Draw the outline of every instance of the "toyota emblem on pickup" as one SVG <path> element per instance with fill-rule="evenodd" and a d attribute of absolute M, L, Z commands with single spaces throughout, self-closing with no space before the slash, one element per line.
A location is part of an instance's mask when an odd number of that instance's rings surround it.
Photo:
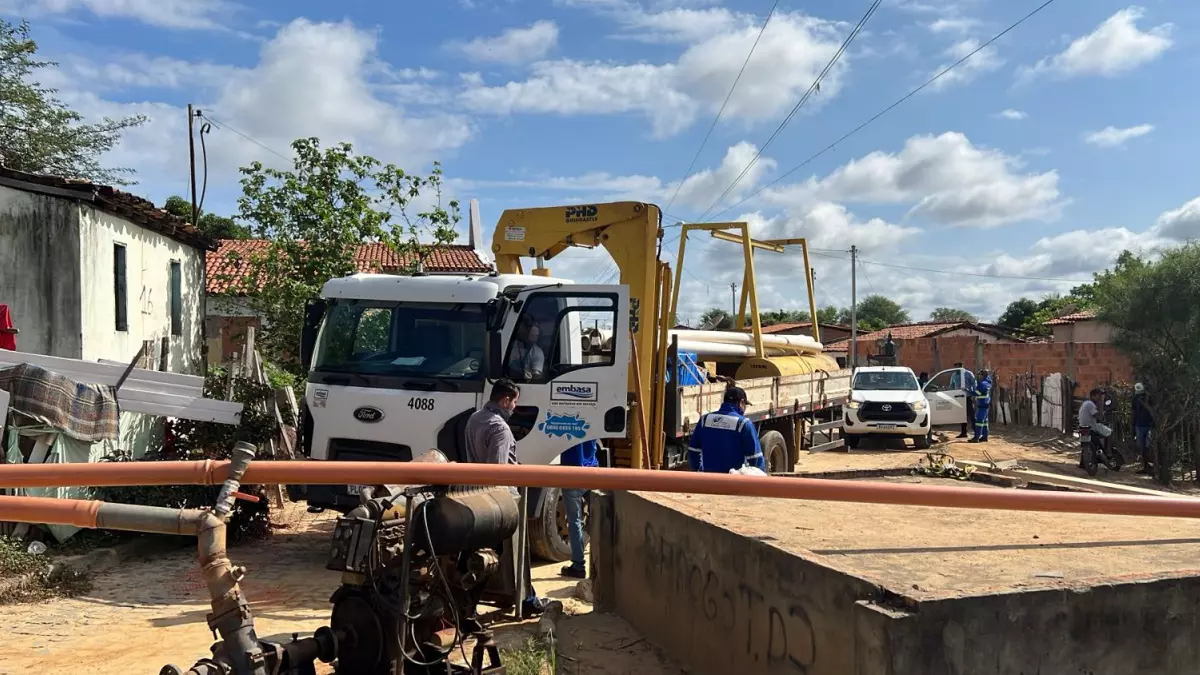
<path fill-rule="evenodd" d="M 881 410 L 885 412 L 891 411 L 893 407 L 889 404 L 884 404 L 882 405 L 881 406 Z"/>
<path fill-rule="evenodd" d="M 372 423 L 380 421 L 384 416 L 383 411 L 377 408 L 368 406 L 364 406 L 354 410 L 353 415 L 356 419 L 362 422 Z"/>

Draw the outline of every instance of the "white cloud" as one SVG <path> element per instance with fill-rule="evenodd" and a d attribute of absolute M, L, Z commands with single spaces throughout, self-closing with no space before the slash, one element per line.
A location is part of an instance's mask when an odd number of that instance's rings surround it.
<path fill-rule="evenodd" d="M 994 47 L 989 46 L 980 50 L 956 68 L 947 72 L 929 87 L 933 90 L 942 90 L 950 86 L 969 82 L 975 79 L 979 75 L 997 70 L 1004 65 L 1005 61 L 999 57 Z M 949 60 L 938 67 L 931 75 L 941 72 L 949 66 L 970 54 L 980 47 L 980 42 L 972 38 L 959 41 L 945 51 L 945 55 Z"/>
<path fill-rule="evenodd" d="M 701 110 L 715 112 L 727 95 L 744 59 L 730 56 L 747 53 L 759 29 L 749 25 L 709 37 L 685 50 L 674 64 L 620 64 L 611 62 L 545 61 L 534 64 L 530 79 L 492 86 L 470 85 L 461 94 L 461 102 L 471 110 L 488 114 L 531 112 L 569 115 L 638 113 L 650 118 L 656 136 L 669 136 L 689 127 Z M 792 106 L 801 93 L 808 88 L 840 44 L 838 29 L 834 24 L 798 14 L 777 14 L 768 26 L 725 111 L 725 118 L 751 120 L 773 119 Z M 848 64 L 844 57 L 823 81 L 820 93 L 811 101 L 812 108 L 837 95 Z"/>
<path fill-rule="evenodd" d="M 129 18 L 159 27 L 175 29 L 213 29 L 221 27 L 222 19 L 227 19 L 230 13 L 237 10 L 237 5 L 223 0 L 0 0 L 0 14 L 8 14 L 34 18 L 85 12 L 99 18 Z"/>
<path fill-rule="evenodd" d="M 822 179 L 814 177 L 804 182 L 766 191 L 767 199 L 782 204 L 799 204 L 823 201 L 912 204 L 908 215 L 926 218 L 937 224 L 960 227 L 988 228 L 1026 220 L 1051 220 L 1058 216 L 1063 204 L 1058 188 L 1058 172 L 1021 173 L 1021 160 L 996 150 L 977 147 L 962 133 L 948 131 L 938 136 L 924 135 L 908 139 L 903 150 L 895 154 L 877 151 L 849 162 Z"/>
<path fill-rule="evenodd" d="M 755 24 L 755 18 L 747 14 L 738 14 L 722 7 L 695 9 L 684 7 L 675 7 L 656 12 L 647 11 L 640 6 L 623 6 L 613 17 L 622 25 L 624 32 L 619 36 L 645 42 L 657 42 L 690 44 L 704 40 L 721 33 Z"/>
<path fill-rule="evenodd" d="M 997 114 L 997 116 L 1003 119 L 1017 121 L 1026 119 L 1029 116 L 1025 112 L 1013 109 L 1006 109 Z"/>
<path fill-rule="evenodd" d="M 292 140 L 315 135 L 327 145 L 348 140 L 358 150 L 414 171 L 470 140 L 472 124 L 465 116 L 422 108 L 423 100 L 402 97 L 417 93 L 405 85 L 431 87 L 438 74 L 421 69 L 394 69 L 377 59 L 377 33 L 360 30 L 349 23 L 318 23 L 298 18 L 280 29 L 277 35 L 262 47 L 258 64 L 247 68 L 208 64 L 191 64 L 170 59 L 131 55 L 120 56 L 110 63 L 88 64 L 67 58 L 69 80 L 64 84 L 55 83 L 66 101 L 91 119 L 145 113 L 151 121 L 128 132 L 106 160 L 110 165 L 135 167 L 145 196 L 161 200 L 166 190 L 178 191 L 186 176 L 186 113 L 176 106 L 151 101 L 119 103 L 104 97 L 112 90 L 122 90 L 121 99 L 131 99 L 129 91 L 144 87 L 163 87 L 189 91 L 200 109 L 219 122 L 207 138 L 210 198 L 214 190 L 237 188 L 236 168 L 257 160 L 274 166 L 291 164 L 263 149 L 262 145 L 288 157 Z"/>
<path fill-rule="evenodd" d="M 1123 145 L 1129 140 L 1147 135 L 1153 131 L 1154 126 L 1150 124 L 1142 124 L 1126 128 L 1117 128 L 1110 125 L 1101 130 L 1087 133 L 1084 138 L 1085 142 L 1100 147 L 1118 147 Z"/>
<path fill-rule="evenodd" d="M 1123 74 L 1160 57 L 1173 43 L 1171 38 L 1172 24 L 1165 23 L 1144 31 L 1135 24 L 1146 12 L 1142 7 L 1132 6 L 1114 13 L 1091 33 L 1075 40 L 1061 53 L 1043 59 L 1031 68 L 1024 69 L 1019 77 L 1025 81 L 1041 74 L 1050 74 L 1062 77 L 1093 75 L 1111 77 Z"/>
<path fill-rule="evenodd" d="M 543 58 L 557 45 L 559 30 L 555 22 L 547 20 L 539 20 L 527 27 L 506 29 L 501 35 L 494 37 L 480 37 L 467 42 L 454 42 L 447 45 L 453 50 L 460 52 L 470 59 L 477 61 L 511 64 L 519 64 Z"/>
<path fill-rule="evenodd" d="M 1163 213 L 1156 220 L 1153 230 L 1156 235 L 1169 239 L 1179 241 L 1187 241 L 1200 238 L 1200 196 L 1177 208 Z"/>
<path fill-rule="evenodd" d="M 931 22 L 928 27 L 930 31 L 936 34 L 947 33 L 965 33 L 970 31 L 979 26 L 981 22 L 977 19 L 960 17 L 956 18 L 944 17 Z"/>
<path fill-rule="evenodd" d="M 661 207 L 675 195 L 674 204 L 699 211 L 708 207 L 741 173 L 758 152 L 756 146 L 745 141 L 728 148 L 718 167 L 696 171 L 681 184 L 677 181 L 665 182 L 655 176 L 629 175 L 615 175 L 605 172 L 592 172 L 576 176 L 520 180 L 483 181 L 479 180 L 459 180 L 456 185 L 465 190 L 476 188 L 515 188 L 572 193 L 584 198 L 608 201 L 633 200 L 659 200 Z M 752 190 L 777 164 L 774 160 L 765 156 L 759 158 L 730 194 L 729 199 L 735 199 Z"/>

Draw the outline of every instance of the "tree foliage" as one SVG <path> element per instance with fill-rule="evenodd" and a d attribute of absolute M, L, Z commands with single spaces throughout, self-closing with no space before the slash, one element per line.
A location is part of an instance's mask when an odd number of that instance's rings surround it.
<path fill-rule="evenodd" d="M 109 185 L 133 185 L 133 169 L 103 167 L 101 157 L 118 143 L 123 131 L 143 124 L 148 118 L 140 115 L 117 119 L 105 118 L 96 123 L 84 123 L 84 117 L 56 97 L 57 91 L 40 83 L 36 78 L 39 70 L 58 66 L 55 62 L 36 59 L 38 46 L 31 37 L 29 23 L 13 24 L 0 19 L 0 164 L 16 170 L 82 179 Z"/>
<path fill-rule="evenodd" d="M 356 271 L 355 252 L 362 243 L 384 243 L 410 264 L 400 269 L 378 271 L 404 273 L 422 264 L 434 247 L 454 242 L 460 214 L 457 200 L 442 204 L 442 169 L 437 163 L 426 178 L 354 151 L 348 142 L 322 149 L 317 138 L 304 138 L 293 143 L 293 170 L 270 169 L 257 162 L 241 169 L 243 194 L 239 199 L 239 220 L 250 228 L 252 236 L 270 241 L 264 251 L 247 260 L 248 274 L 230 279 L 234 289 L 246 293 L 254 309 L 267 320 L 260 343 L 291 372 L 302 375 L 298 357 L 305 302 L 318 296 L 324 282 Z"/>
<path fill-rule="evenodd" d="M 898 303 L 884 296 L 876 294 L 868 296 L 858 303 L 856 317 L 859 329 L 878 330 L 892 325 L 908 323 L 910 319 L 908 312 L 901 307 Z M 839 322 L 848 325 L 852 322 L 850 308 L 843 308 L 839 315 Z"/>
<path fill-rule="evenodd" d="M 1068 295 L 1050 294 L 1038 301 L 1024 298 L 1011 302 L 998 320 L 999 325 L 1014 331 L 1032 335 L 1048 335 L 1053 331 L 1044 323 L 1063 314 L 1091 309 L 1095 306 L 1094 287 L 1090 284 L 1084 284 L 1071 289 Z"/>
<path fill-rule="evenodd" d="M 251 238 L 251 232 L 249 228 L 228 217 L 218 216 L 211 213 L 202 213 L 196 224 L 197 228 L 207 236 L 213 239 L 246 239 Z M 192 218 L 192 207 L 190 202 L 182 196 L 174 195 L 168 198 L 164 206 L 164 210 L 189 222 Z"/>
<path fill-rule="evenodd" d="M 734 318 L 727 311 L 717 308 L 711 308 L 701 315 L 699 328 L 705 330 L 732 330 L 734 327 Z"/>
<path fill-rule="evenodd" d="M 933 310 L 930 315 L 930 320 L 936 321 L 955 322 L 963 321 L 973 323 L 977 322 L 977 318 L 968 311 L 954 308 L 944 307 L 938 307 Z"/>

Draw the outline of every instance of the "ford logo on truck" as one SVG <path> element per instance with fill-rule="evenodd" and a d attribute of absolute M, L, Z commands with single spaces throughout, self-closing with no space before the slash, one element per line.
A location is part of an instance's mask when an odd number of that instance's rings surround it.
<path fill-rule="evenodd" d="M 354 418 L 362 422 L 371 423 L 377 422 L 383 419 L 384 415 L 383 411 L 377 408 L 368 406 L 356 408 L 353 413 Z"/>

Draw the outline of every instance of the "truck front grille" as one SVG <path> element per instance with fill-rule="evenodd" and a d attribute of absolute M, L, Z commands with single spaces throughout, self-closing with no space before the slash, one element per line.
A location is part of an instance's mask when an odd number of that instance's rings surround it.
<path fill-rule="evenodd" d="M 868 402 L 863 404 L 859 414 L 860 418 L 865 421 L 904 422 L 911 423 L 915 421 L 916 415 L 907 403 L 890 403 Z"/>

